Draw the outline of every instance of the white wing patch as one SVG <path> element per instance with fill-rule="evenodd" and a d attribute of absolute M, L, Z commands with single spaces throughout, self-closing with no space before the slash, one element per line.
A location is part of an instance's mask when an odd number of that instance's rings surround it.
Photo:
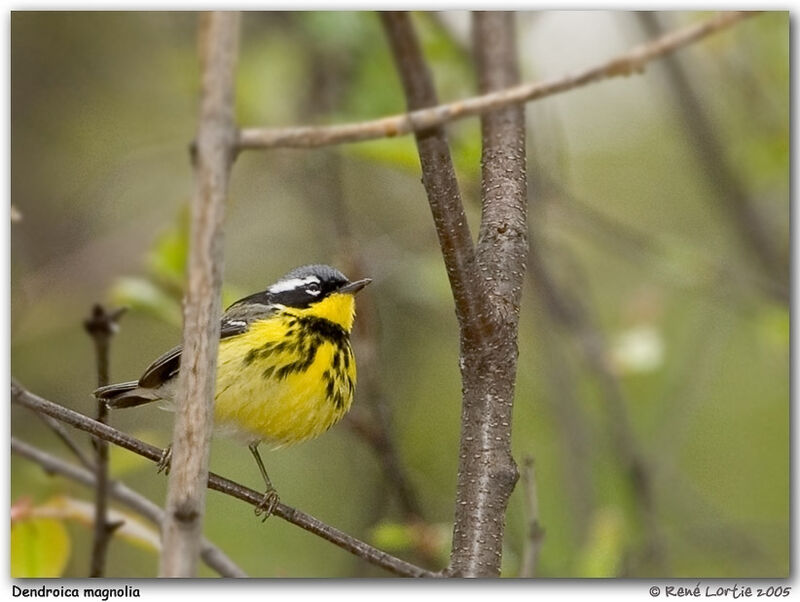
<path fill-rule="evenodd" d="M 280 281 L 269 287 L 268 291 L 271 293 L 278 293 L 301 288 L 313 282 L 319 284 L 320 282 L 319 278 L 315 276 L 310 276 L 305 278 L 294 278 Z"/>

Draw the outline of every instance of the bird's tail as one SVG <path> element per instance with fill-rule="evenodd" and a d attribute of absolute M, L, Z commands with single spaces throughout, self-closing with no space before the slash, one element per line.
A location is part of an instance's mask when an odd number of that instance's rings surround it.
<path fill-rule="evenodd" d="M 117 409 L 133 407 L 155 401 L 161 398 L 151 389 L 141 388 L 136 380 L 127 382 L 109 385 L 96 389 L 93 394 L 97 399 L 105 401 L 106 405 L 112 409 Z"/>

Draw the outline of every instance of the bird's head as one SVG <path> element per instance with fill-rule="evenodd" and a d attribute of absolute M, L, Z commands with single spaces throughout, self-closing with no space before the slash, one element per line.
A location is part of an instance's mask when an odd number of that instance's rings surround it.
<path fill-rule="evenodd" d="M 292 270 L 268 288 L 266 292 L 270 302 L 299 310 L 301 314 L 311 315 L 329 320 L 341 326 L 349 332 L 352 327 L 355 312 L 354 295 L 372 281 L 368 278 L 352 282 L 339 271 L 327 265 L 307 265 Z"/>

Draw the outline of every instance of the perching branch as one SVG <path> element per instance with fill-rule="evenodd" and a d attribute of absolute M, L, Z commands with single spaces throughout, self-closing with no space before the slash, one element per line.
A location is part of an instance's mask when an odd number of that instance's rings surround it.
<path fill-rule="evenodd" d="M 311 516 L 279 502 L 273 514 L 322 538 L 370 563 L 385 569 L 399 576 L 412 577 L 439 577 L 438 573 L 432 572 L 392 556 L 335 528 L 328 525 Z M 161 460 L 162 450 L 72 410 L 37 396 L 12 380 L 11 389 L 11 397 L 12 401 L 42 414 L 48 415 L 60 421 L 133 452 L 156 463 Z M 255 507 L 262 501 L 263 492 L 258 492 L 213 473 L 208 473 L 207 487 L 243 501 Z"/>
<path fill-rule="evenodd" d="M 234 76 L 238 45 L 239 14 L 235 12 L 214 12 L 202 14 L 199 30 L 202 82 L 200 114 L 195 149 L 195 192 L 193 200 L 188 265 L 188 275 L 184 309 L 183 349 L 175 402 L 176 409 L 173 433 L 172 468 L 169 476 L 160 575 L 170 577 L 194 577 L 203 525 L 210 441 L 213 425 L 213 409 L 218 340 L 223 257 L 222 249 L 224 208 L 228 179 L 233 160 L 236 132 L 234 120 Z"/>
<path fill-rule="evenodd" d="M 480 114 L 510 105 L 526 103 L 567 91 L 602 80 L 643 72 L 647 63 L 730 27 L 749 17 L 754 16 L 757 12 L 734 11 L 721 13 L 705 21 L 682 28 L 640 45 L 607 61 L 574 73 L 544 81 L 522 84 L 446 104 L 412 108 L 406 113 L 362 122 L 329 126 L 301 126 L 281 128 L 244 128 L 238 133 L 237 149 L 260 149 L 281 147 L 310 148 L 401 136 L 434 128 L 456 120 Z"/>
<path fill-rule="evenodd" d="M 49 454 L 25 442 L 11 437 L 11 449 L 13 453 L 39 464 L 49 474 L 57 474 L 82 484 L 90 488 L 95 488 L 97 482 L 95 474 L 91 471 L 74 465 Z M 109 493 L 112 498 L 125 505 L 146 518 L 160 528 L 164 517 L 164 511 L 157 505 L 147 498 L 123 484 L 118 482 L 111 482 L 109 488 Z M 201 545 L 201 557 L 208 567 L 224 577 L 248 577 L 229 557 L 203 537 Z"/>
<path fill-rule="evenodd" d="M 90 577 L 103 577 L 110 538 L 117 525 L 108 522 L 107 506 L 109 482 L 108 471 L 108 444 L 100 439 L 93 439 L 96 459 L 95 468 L 95 477 L 97 486 L 95 490 L 95 516 L 90 571 Z M 118 329 L 118 320 L 125 311 L 125 307 L 109 313 L 102 305 L 95 304 L 91 315 L 84 323 L 84 327 L 93 340 L 95 346 L 98 376 L 97 380 L 98 388 L 109 384 L 110 340 Z M 107 423 L 108 408 L 102 400 L 97 400 L 97 420 L 102 423 Z"/>

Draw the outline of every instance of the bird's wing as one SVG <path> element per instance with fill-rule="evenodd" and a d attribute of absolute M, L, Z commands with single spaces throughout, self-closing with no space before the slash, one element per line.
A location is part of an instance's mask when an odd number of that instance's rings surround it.
<path fill-rule="evenodd" d="M 156 359 L 146 370 L 139 380 L 138 385 L 143 388 L 156 388 L 177 374 L 180 368 L 182 344 L 168 351 Z M 249 321 L 245 319 L 238 319 L 234 316 L 230 316 L 226 314 L 221 321 L 220 340 L 244 333 L 249 329 Z"/>

